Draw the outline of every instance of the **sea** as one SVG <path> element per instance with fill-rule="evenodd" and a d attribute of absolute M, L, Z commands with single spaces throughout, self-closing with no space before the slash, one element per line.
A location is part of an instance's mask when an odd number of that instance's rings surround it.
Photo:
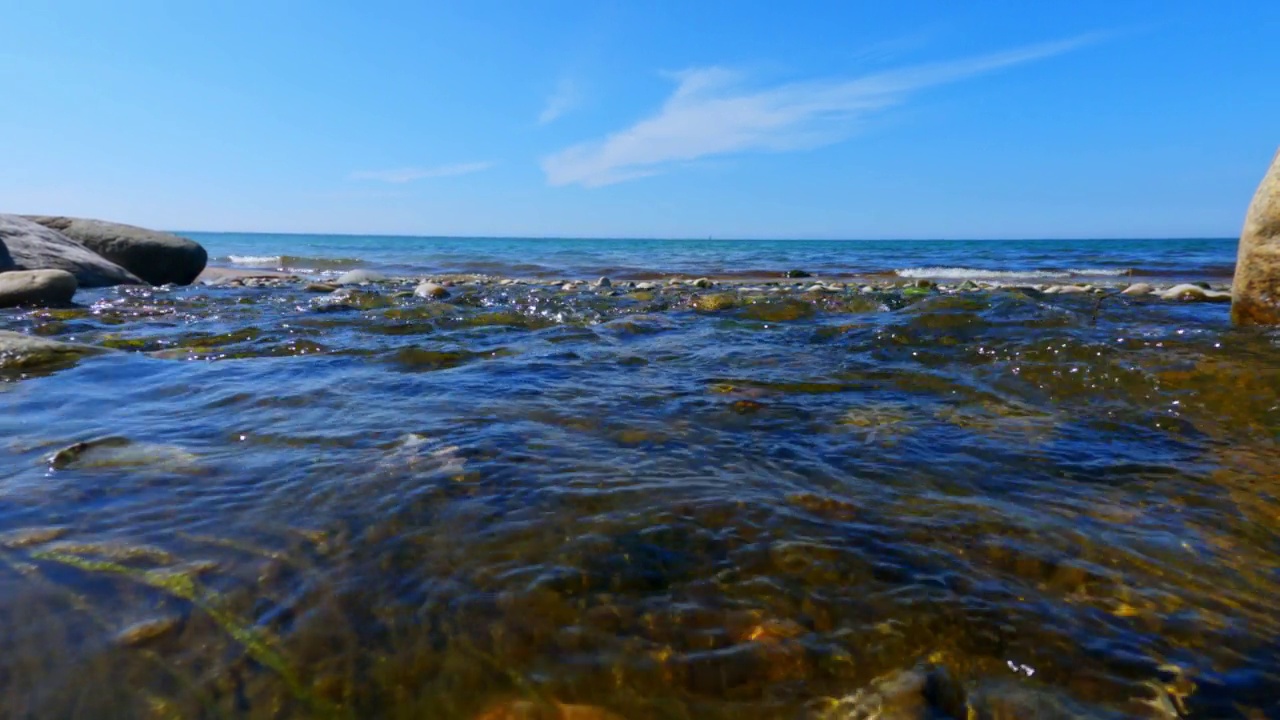
<path fill-rule="evenodd" d="M 217 284 L 80 290 L 74 307 L 0 310 L 0 329 L 79 344 L 72 352 L 0 357 L 0 718 L 306 718 L 844 720 L 879 718 L 1280 718 L 1280 331 L 1231 324 L 1228 304 L 1116 292 L 1132 283 L 1230 285 L 1236 250 L 1231 239 L 903 241 L 434 238 L 190 233 L 224 272 Z M 364 284 L 333 287 L 351 269 L 367 270 Z M 413 293 L 426 278 L 440 284 L 439 296 Z"/>

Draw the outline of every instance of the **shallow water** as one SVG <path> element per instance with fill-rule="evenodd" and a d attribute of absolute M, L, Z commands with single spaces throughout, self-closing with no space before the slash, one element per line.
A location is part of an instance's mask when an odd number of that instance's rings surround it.
<path fill-rule="evenodd" d="M 4 312 L 0 327 L 120 349 L 70 365 L 0 369 L 0 717 L 470 717 L 513 697 L 596 705 L 628 718 L 808 718 L 884 676 L 926 663 L 943 669 L 972 697 L 989 696 L 988 717 L 1280 717 L 1280 485 L 1280 335 L 1229 326 L 1226 306 L 1116 297 L 1050 296 L 1019 289 L 949 294 L 917 289 L 809 294 L 803 288 L 608 290 L 486 285 L 458 286 L 444 303 L 394 295 L 413 286 L 390 283 L 335 298 L 288 286 L 113 290 L 82 293 L 83 309 Z M 1059 713 L 1000 710 L 1025 694 Z M 74 441 L 114 439 L 49 458 Z"/>

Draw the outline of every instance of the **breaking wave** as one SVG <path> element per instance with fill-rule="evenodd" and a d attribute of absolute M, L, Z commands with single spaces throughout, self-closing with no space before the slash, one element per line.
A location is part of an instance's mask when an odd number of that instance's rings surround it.
<path fill-rule="evenodd" d="M 896 276 L 906 278 L 994 279 L 1025 279 L 1030 278 L 1057 279 L 1077 277 L 1105 277 L 1126 276 L 1132 274 L 1132 270 L 1127 268 L 1080 268 L 1041 270 L 998 270 L 978 268 L 954 267 L 918 267 L 893 270 Z"/>

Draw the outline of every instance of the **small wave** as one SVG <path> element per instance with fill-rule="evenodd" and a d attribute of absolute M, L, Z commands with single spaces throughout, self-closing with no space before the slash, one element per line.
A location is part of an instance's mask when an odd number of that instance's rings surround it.
<path fill-rule="evenodd" d="M 278 266 L 281 260 L 281 256 L 254 256 L 228 255 L 225 260 L 235 265 L 258 266 Z"/>
<path fill-rule="evenodd" d="M 899 277 L 908 278 L 998 279 L 1022 279 L 1033 278 L 1056 279 L 1086 276 L 1096 277 L 1101 276 L 1126 276 L 1132 273 L 1129 269 L 1105 268 L 1075 268 L 1060 270 L 999 270 L 959 267 L 919 267 L 913 268 L 898 269 L 892 272 Z"/>
<path fill-rule="evenodd" d="M 285 255 L 270 256 L 230 255 L 225 260 L 235 265 L 241 265 L 253 267 L 265 267 L 294 270 L 344 270 L 353 269 L 364 265 L 364 261 L 358 258 L 326 257 L 316 257 Z"/>

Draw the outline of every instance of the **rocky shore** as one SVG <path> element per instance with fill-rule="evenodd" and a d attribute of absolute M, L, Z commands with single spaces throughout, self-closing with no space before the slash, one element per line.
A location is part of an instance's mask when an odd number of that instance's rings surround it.
<path fill-rule="evenodd" d="M 31 306 L 56 306 L 70 302 L 78 289 L 128 285 L 186 285 L 192 283 L 206 267 L 207 253 L 198 243 L 173 235 L 122 224 L 87 219 L 47 216 L 24 216 L 0 214 L 0 307 Z"/>

